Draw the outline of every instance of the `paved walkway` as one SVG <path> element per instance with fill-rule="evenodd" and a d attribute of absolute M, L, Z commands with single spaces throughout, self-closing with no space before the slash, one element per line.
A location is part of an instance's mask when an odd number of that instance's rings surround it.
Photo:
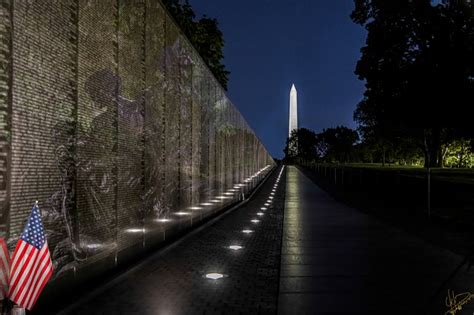
<path fill-rule="evenodd" d="M 467 270 L 466 266 L 460 269 L 451 280 L 443 284 L 463 261 L 463 258 L 451 252 L 429 244 L 398 229 L 390 227 L 367 215 L 336 202 L 319 188 L 298 169 L 290 166 L 287 170 L 287 183 L 281 265 L 279 299 L 279 313 L 284 314 L 444 314 L 446 310 L 444 304 L 448 289 L 452 289 L 457 293 L 474 291 L 474 268 Z M 473 302 L 455 314 L 473 314 Z"/>
<path fill-rule="evenodd" d="M 161 314 L 165 315 L 194 314 L 275 314 L 277 310 L 279 271 L 285 189 L 285 176 L 280 168 L 273 173 L 248 203 L 221 218 L 212 225 L 183 240 L 168 250 L 159 252 L 149 257 L 139 265 L 61 312 L 61 314 Z M 204 277 L 209 273 L 221 273 L 225 277 L 214 281 Z M 238 251 L 228 247 L 232 245 L 243 246 Z M 249 229 L 252 233 L 243 233 Z"/>

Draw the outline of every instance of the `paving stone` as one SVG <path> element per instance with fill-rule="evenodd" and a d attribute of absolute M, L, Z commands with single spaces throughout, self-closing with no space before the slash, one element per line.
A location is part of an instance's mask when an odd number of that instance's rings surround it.
<path fill-rule="evenodd" d="M 277 312 L 277 305 L 285 191 L 284 171 L 272 205 L 265 211 L 258 224 L 250 222 L 266 201 L 280 170 L 274 172 L 263 186 L 248 203 L 219 220 L 211 226 L 200 231 L 191 238 L 186 239 L 175 247 L 161 255 L 153 255 L 137 269 L 130 270 L 120 281 L 89 297 L 85 297 L 74 306 L 62 312 L 62 314 L 273 314 Z M 223 273 L 227 276 L 218 280 L 205 279 L 204 275 L 211 272 Z M 227 246 L 236 244 L 245 247 L 238 251 L 231 250 Z M 242 233 L 243 228 L 255 230 L 250 234 Z"/>

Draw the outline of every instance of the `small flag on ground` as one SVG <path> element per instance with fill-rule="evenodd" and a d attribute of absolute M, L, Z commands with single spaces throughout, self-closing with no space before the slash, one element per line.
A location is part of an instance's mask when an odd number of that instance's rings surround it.
<path fill-rule="evenodd" d="M 1 300 L 7 297 L 9 280 L 10 262 L 10 257 L 8 249 L 5 241 L 4 238 L 0 237 L 0 300 Z"/>
<path fill-rule="evenodd" d="M 11 260 L 10 281 L 10 287 L 9 294 L 10 300 L 22 307 L 31 310 L 39 296 L 52 274 L 53 267 L 37 202 L 33 208 L 25 228 L 17 244 Z"/>

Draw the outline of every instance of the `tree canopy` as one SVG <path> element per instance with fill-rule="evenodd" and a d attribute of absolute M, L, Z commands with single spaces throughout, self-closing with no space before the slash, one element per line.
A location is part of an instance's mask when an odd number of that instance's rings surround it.
<path fill-rule="evenodd" d="M 224 40 L 223 35 L 219 27 L 218 21 L 205 15 L 196 21 L 196 15 L 191 6 L 188 0 L 183 1 L 177 0 L 162 0 L 165 6 L 196 49 L 213 74 L 226 91 L 230 72 L 228 71 L 223 63 L 224 55 L 223 56 Z"/>
<path fill-rule="evenodd" d="M 473 129 L 470 117 L 474 96 L 474 4 L 467 0 L 446 0 L 442 4 L 434 5 L 428 0 L 355 0 L 355 8 L 351 16 L 353 21 L 365 27 L 368 32 L 365 46 L 361 49 L 362 55 L 357 64 L 355 72 L 361 80 L 366 80 L 364 97 L 355 110 L 354 117 L 360 126 L 360 130 L 364 138 L 393 143 L 401 138 L 410 139 L 421 147 L 425 156 L 425 166 L 442 166 L 447 143 L 455 139 L 473 139 Z"/>
<path fill-rule="evenodd" d="M 317 135 L 314 131 L 304 128 L 293 130 L 291 136 L 287 140 L 287 144 L 284 151 L 286 160 L 289 161 L 299 158 L 310 160 L 316 159 L 321 161 L 343 163 L 350 161 L 354 151 L 354 147 L 359 138 L 356 131 L 343 126 L 325 129 Z"/>

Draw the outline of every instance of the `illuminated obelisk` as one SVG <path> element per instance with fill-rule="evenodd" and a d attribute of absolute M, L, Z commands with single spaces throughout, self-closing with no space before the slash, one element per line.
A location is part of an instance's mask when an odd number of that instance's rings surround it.
<path fill-rule="evenodd" d="M 297 91 L 294 84 L 293 84 L 291 88 L 290 95 L 289 119 L 289 138 L 291 135 L 292 130 L 297 129 L 298 129 L 297 114 Z"/>

